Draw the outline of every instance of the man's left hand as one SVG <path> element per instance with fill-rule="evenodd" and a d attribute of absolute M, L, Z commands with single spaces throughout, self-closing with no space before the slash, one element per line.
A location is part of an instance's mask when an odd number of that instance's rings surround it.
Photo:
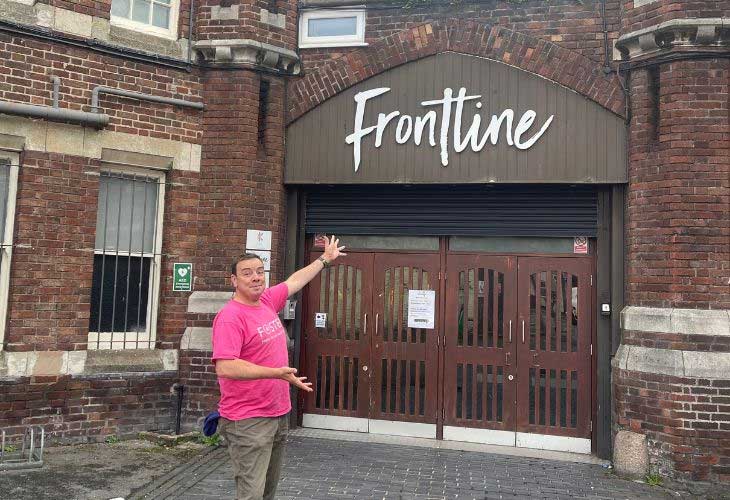
<path fill-rule="evenodd" d="M 344 245 L 339 247 L 339 239 L 332 235 L 331 239 L 325 236 L 325 248 L 323 256 L 330 264 L 332 262 L 340 256 L 346 256 L 347 254 L 341 251 L 346 247 Z"/>

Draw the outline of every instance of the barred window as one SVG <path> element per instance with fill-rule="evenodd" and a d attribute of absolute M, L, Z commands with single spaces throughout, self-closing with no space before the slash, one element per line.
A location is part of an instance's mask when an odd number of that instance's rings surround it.
<path fill-rule="evenodd" d="M 163 175 L 153 173 L 103 172 L 100 178 L 98 202 L 89 330 L 89 349 L 129 349 L 154 347 L 160 260 L 162 207 L 164 192 Z"/>
<path fill-rule="evenodd" d="M 19 163 L 19 155 L 0 151 L 0 351 L 2 348 L 4 339 L 8 305 L 10 269 L 13 247 L 13 235 Z"/>

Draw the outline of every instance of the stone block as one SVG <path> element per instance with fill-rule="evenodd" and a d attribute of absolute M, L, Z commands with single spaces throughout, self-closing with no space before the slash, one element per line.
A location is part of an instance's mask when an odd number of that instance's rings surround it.
<path fill-rule="evenodd" d="M 649 460 L 646 439 L 645 435 L 623 430 L 616 434 L 614 442 L 614 455 L 613 459 L 614 469 L 616 473 L 622 476 L 637 478 L 642 478 L 646 475 L 649 465 Z"/>

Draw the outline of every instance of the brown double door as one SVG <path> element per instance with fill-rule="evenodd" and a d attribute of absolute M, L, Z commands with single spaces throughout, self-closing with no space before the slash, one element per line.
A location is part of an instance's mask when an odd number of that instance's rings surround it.
<path fill-rule="evenodd" d="M 435 396 L 437 392 L 438 330 L 408 327 L 408 290 L 435 290 L 438 305 L 438 255 L 419 254 L 351 253 L 320 274 L 319 280 L 310 283 L 307 294 L 306 319 L 303 327 L 305 343 L 305 374 L 313 379 L 314 391 L 305 398 L 304 411 L 310 414 L 420 423 L 436 423 L 437 405 Z M 436 307 L 436 325 L 441 320 Z"/>
<path fill-rule="evenodd" d="M 450 426 L 514 432 L 517 446 L 523 434 L 566 436 L 590 439 L 592 379 L 591 374 L 591 313 L 592 263 L 590 258 L 498 257 L 479 255 L 449 255 L 447 265 L 444 359 L 445 429 Z"/>
<path fill-rule="evenodd" d="M 439 254 L 373 253 L 350 253 L 308 286 L 305 309 L 303 373 L 313 379 L 315 391 L 304 398 L 304 412 L 308 414 L 378 420 L 438 424 L 448 438 L 448 429 L 469 428 L 513 433 L 517 441 L 521 433 L 589 438 L 592 400 L 591 347 L 592 260 L 588 257 L 531 257 L 449 254 L 443 271 Z M 408 328 L 408 290 L 435 290 L 435 329 Z"/>

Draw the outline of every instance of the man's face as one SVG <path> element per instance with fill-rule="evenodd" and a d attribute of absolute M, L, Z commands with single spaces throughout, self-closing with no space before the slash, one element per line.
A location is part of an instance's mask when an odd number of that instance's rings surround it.
<path fill-rule="evenodd" d="M 265 275 L 263 262 L 259 259 L 252 258 L 238 262 L 236 267 L 237 273 L 231 276 L 231 282 L 235 289 L 237 295 L 249 302 L 257 302 L 265 288 Z"/>

